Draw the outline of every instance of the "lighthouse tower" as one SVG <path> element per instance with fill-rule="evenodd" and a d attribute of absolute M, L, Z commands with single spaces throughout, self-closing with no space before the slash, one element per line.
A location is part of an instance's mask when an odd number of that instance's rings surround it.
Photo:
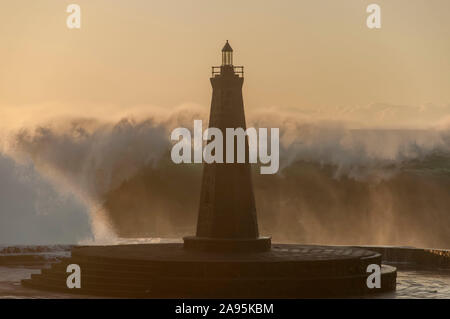
<path fill-rule="evenodd" d="M 73 247 L 71 257 L 61 260 L 38 274 L 32 274 L 31 278 L 22 280 L 22 286 L 58 292 L 130 298 L 331 298 L 363 295 L 396 290 L 396 267 L 381 265 L 382 257 L 380 253 L 355 247 L 288 244 L 278 244 L 271 246 L 271 238 L 259 237 L 251 175 L 251 168 L 246 155 L 246 161 L 225 163 L 205 163 L 204 166 L 196 236 L 184 237 L 184 244 L 176 243 L 143 244 L 139 245 L 87 246 Z M 242 94 L 243 67 L 233 66 L 233 50 L 227 41 L 222 51 L 222 66 L 212 68 L 211 84 L 213 88 L 209 126 L 221 129 L 224 136 L 227 128 L 246 129 Z M 79 289 L 70 289 L 67 284 L 66 267 L 83 261 L 83 272 L 89 274 L 83 277 L 83 286 Z M 373 274 L 366 272 L 369 266 L 379 266 L 379 289 L 370 288 L 368 283 Z M 243 147 L 248 155 L 248 141 L 244 140 Z M 381 251 L 390 251 L 382 247 Z"/>
<path fill-rule="evenodd" d="M 227 40 L 222 50 L 222 66 L 212 66 L 212 76 L 210 80 L 213 89 L 210 113 L 209 127 L 219 128 L 223 134 L 224 142 L 224 163 L 204 163 L 196 236 L 184 237 L 184 247 L 188 249 L 208 251 L 265 251 L 271 248 L 271 238 L 259 236 L 254 195 L 251 176 L 251 169 L 248 159 L 248 139 L 245 137 L 245 163 L 237 163 L 237 148 L 238 140 L 234 135 L 234 154 L 235 160 L 231 163 L 226 163 L 226 128 L 239 129 L 247 130 L 246 128 L 242 90 L 244 70 L 243 66 L 233 66 L 233 50 Z"/>

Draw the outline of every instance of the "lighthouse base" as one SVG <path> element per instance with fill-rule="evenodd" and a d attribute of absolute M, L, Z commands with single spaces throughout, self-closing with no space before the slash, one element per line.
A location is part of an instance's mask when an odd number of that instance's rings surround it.
<path fill-rule="evenodd" d="M 396 271 L 394 267 L 381 265 L 381 254 L 364 249 L 353 247 L 273 244 L 271 250 L 263 252 L 243 253 L 230 252 L 226 253 L 195 251 L 184 249 L 182 244 L 149 244 L 139 245 L 95 246 L 74 248 L 71 257 L 31 277 L 22 281 L 23 285 L 37 289 L 46 289 L 65 293 L 134 298 L 299 298 L 357 296 L 394 290 L 396 286 Z M 81 270 L 81 289 L 67 289 L 67 267 L 71 264 L 78 264 Z M 367 272 L 368 266 L 375 264 L 380 266 L 380 288 L 368 288 L 367 279 L 372 274 Z"/>
<path fill-rule="evenodd" d="M 263 252 L 271 250 L 271 237 L 262 237 L 245 239 L 230 239 L 212 238 L 204 237 L 191 236 L 183 238 L 184 242 L 184 248 L 190 250 L 209 252 Z"/>

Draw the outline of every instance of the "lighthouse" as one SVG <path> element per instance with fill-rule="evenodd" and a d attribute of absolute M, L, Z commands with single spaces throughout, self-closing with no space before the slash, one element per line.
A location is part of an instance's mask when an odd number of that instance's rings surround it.
<path fill-rule="evenodd" d="M 263 251 L 270 250 L 272 240 L 268 237 L 260 237 L 258 227 L 255 203 L 248 152 L 248 138 L 245 136 L 245 163 L 239 163 L 235 160 L 231 163 L 204 163 L 196 235 L 184 238 L 184 247 L 187 249 L 207 251 Z M 222 64 L 218 66 L 213 66 L 210 80 L 212 87 L 212 96 L 209 123 L 210 128 L 219 128 L 223 133 L 229 128 L 246 130 L 246 125 L 242 90 L 244 79 L 244 66 L 233 66 L 233 50 L 228 40 L 222 50 Z M 237 141 L 234 140 L 234 157 L 237 153 Z M 223 156 L 226 158 L 226 149 Z M 224 144 L 231 142 L 225 140 Z"/>
<path fill-rule="evenodd" d="M 178 243 L 140 244 L 103 246 L 80 246 L 72 248 L 70 256 L 42 270 L 41 274 L 32 274 L 31 278 L 22 280 L 24 286 L 67 293 L 134 298 L 299 298 L 355 296 L 396 290 L 396 267 L 381 265 L 382 257 L 380 253 L 356 247 L 289 244 L 271 244 L 271 239 L 259 235 L 249 160 L 247 155 L 246 161 L 204 162 L 196 235 L 184 238 L 184 244 Z M 209 125 L 225 132 L 227 128 L 242 130 L 246 129 L 242 89 L 244 78 L 243 66 L 233 66 L 233 51 L 227 40 L 222 52 L 222 66 L 212 67 L 212 96 Z M 84 275 L 81 287 L 77 289 L 68 288 L 66 268 L 81 262 Z M 372 289 L 368 284 L 373 275 L 379 276 L 380 288 Z M 249 143 L 244 134 L 239 145 L 248 155 Z M 368 274 L 368 267 L 375 269 L 373 274 Z M 224 135 L 230 141 L 236 137 Z M 233 149 L 230 145 L 229 154 L 231 158 Z"/>

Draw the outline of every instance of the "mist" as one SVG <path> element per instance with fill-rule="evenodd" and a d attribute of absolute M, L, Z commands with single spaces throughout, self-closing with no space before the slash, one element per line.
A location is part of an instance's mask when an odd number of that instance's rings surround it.
<path fill-rule="evenodd" d="M 394 128 L 394 120 L 384 117 L 384 125 L 378 122 L 363 126 L 356 115 L 353 120 L 347 114 L 347 120 L 323 118 L 316 114 L 282 111 L 268 110 L 247 111 L 247 126 L 280 128 L 280 172 L 275 175 L 260 175 L 256 164 L 252 169 L 260 233 L 273 236 L 274 242 L 293 242 L 330 244 L 403 245 L 448 248 L 450 244 L 450 132 L 447 120 L 428 121 L 427 125 L 408 122 Z M 14 208 L 1 208 L 2 226 L 18 230 L 17 234 L 0 237 L 4 241 L 19 240 L 27 233 L 15 225 L 18 219 L 29 225 L 34 224 L 33 218 L 41 219 L 42 225 L 52 224 L 47 219 L 55 219 L 53 231 L 33 225 L 43 233 L 36 233 L 33 238 L 61 241 L 69 238 L 59 235 L 69 216 L 82 216 L 74 225 L 70 239 L 78 242 L 111 243 L 119 237 L 178 237 L 194 233 L 200 193 L 201 164 L 174 164 L 170 159 L 170 131 L 176 127 L 193 128 L 193 119 L 207 119 L 207 108 L 185 105 L 169 110 L 147 107 L 145 113 L 136 111 L 132 114 L 101 117 L 94 115 L 82 117 L 66 114 L 13 125 L 4 130 L 2 142 L 4 160 L 17 167 L 27 167 L 42 181 L 33 188 L 30 183 L 22 184 L 34 191 L 45 189 L 69 200 L 52 208 L 57 211 L 46 219 L 32 210 L 22 208 L 18 202 L 37 203 L 34 197 L 8 196 L 8 204 Z M 1 171 L 2 189 L 10 188 L 18 177 L 8 169 Z M 402 107 L 400 117 L 406 111 Z"/>

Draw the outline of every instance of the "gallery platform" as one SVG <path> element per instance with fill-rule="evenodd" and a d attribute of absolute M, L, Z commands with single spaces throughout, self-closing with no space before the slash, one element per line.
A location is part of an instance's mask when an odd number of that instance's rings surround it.
<path fill-rule="evenodd" d="M 187 250 L 180 244 L 146 244 L 139 245 L 95 246 L 75 247 L 72 252 L 72 256 L 31 277 L 22 281 L 23 285 L 28 287 L 70 293 L 104 296 L 134 298 L 307 298 L 357 296 L 394 290 L 396 285 L 396 268 L 382 265 L 381 288 L 368 289 L 366 282 L 367 276 L 366 268 L 370 264 L 381 264 L 381 254 L 357 247 L 314 246 L 285 244 L 273 244 L 269 251 L 250 253 L 217 253 Z M 81 269 L 81 289 L 69 289 L 66 285 L 67 274 L 66 269 L 68 264 L 78 264 Z"/>

